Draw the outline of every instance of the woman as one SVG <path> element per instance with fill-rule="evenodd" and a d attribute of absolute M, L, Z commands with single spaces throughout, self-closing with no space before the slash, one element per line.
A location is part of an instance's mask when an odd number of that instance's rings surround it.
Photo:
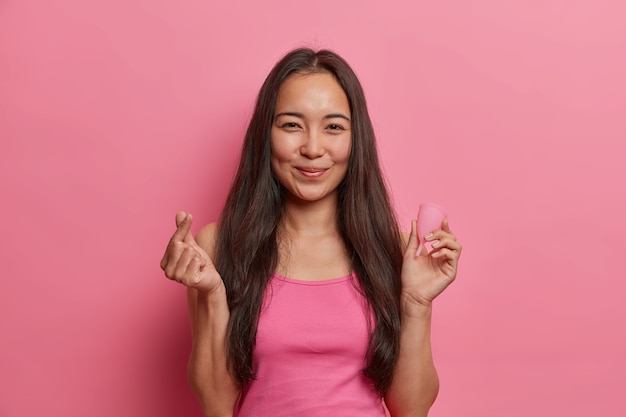
<path fill-rule="evenodd" d="M 347 63 L 334 52 L 297 49 L 287 54 L 271 71 L 262 87 L 245 138 L 239 167 L 219 222 L 203 227 L 194 239 L 190 232 L 191 216 L 183 212 L 176 213 L 177 228 L 160 263 L 167 277 L 188 286 L 188 302 L 193 331 L 193 344 L 188 367 L 189 380 L 207 416 L 384 416 L 387 411 L 393 416 L 426 416 L 438 392 L 438 378 L 432 359 L 430 340 L 432 301 L 455 279 L 461 247 L 445 222 L 428 236 L 434 250 L 419 254 L 414 220 L 409 237 L 401 235 L 379 165 L 375 139 L 360 82 Z"/>

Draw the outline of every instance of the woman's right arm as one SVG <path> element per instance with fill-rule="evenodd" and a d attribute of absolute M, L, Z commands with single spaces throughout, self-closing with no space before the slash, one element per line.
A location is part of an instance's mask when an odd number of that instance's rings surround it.
<path fill-rule="evenodd" d="M 240 390 L 231 373 L 226 358 L 226 336 L 230 316 L 224 284 L 212 261 L 214 250 L 215 225 L 206 225 L 194 238 L 190 232 L 191 216 L 179 211 L 176 217 L 177 230 L 172 237 L 160 265 L 168 278 L 187 286 L 187 296 L 192 332 L 192 349 L 188 364 L 188 379 L 192 389 L 200 401 L 205 415 L 209 417 L 232 417 Z"/>
<path fill-rule="evenodd" d="M 188 380 L 192 389 L 201 403 L 204 413 L 208 417 L 232 417 L 236 401 L 240 391 L 228 367 L 226 357 L 226 334 L 230 315 L 226 300 L 225 290 L 223 284 L 209 293 L 189 288 L 188 297 L 190 301 L 190 316 L 193 328 L 192 335 L 192 347 L 187 370 Z"/>

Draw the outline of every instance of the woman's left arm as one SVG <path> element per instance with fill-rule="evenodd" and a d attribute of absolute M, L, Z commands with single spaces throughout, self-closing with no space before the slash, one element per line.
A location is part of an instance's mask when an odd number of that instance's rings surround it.
<path fill-rule="evenodd" d="M 447 220 L 443 220 L 442 229 L 434 231 L 425 239 L 432 243 L 433 250 L 427 254 L 425 248 L 421 254 L 417 254 L 418 244 L 415 221 L 412 222 L 412 227 L 404 257 L 402 272 L 401 318 L 400 350 L 391 386 L 384 399 L 392 417 L 426 417 L 438 394 L 439 382 L 436 370 L 433 363 L 430 335 L 433 300 L 451 284 L 456 276 L 459 257 L 462 249 L 449 227 Z"/>

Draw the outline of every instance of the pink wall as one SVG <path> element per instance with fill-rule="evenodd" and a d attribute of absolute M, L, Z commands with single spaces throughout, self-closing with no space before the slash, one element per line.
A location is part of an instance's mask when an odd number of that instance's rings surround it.
<path fill-rule="evenodd" d="M 198 224 L 214 220 L 223 201 L 254 96 L 270 67 L 286 50 L 301 45 L 331 47 L 344 55 L 362 77 L 380 142 L 380 150 L 402 221 L 407 229 L 420 201 L 435 201 L 449 209 L 451 225 L 465 246 L 459 279 L 437 302 L 433 337 L 442 386 L 432 417 L 624 416 L 626 371 L 624 331 L 626 282 L 623 267 L 625 244 L 626 38 L 624 2 L 595 0 L 384 2 L 322 0 L 299 5 L 292 1 L 179 2 L 159 0 L 80 1 L 0 1 L 0 159 L 2 284 L 0 294 L 0 417 L 49 416 L 200 416 L 199 408 L 186 386 L 185 363 L 190 344 L 183 289 L 163 278 L 158 264 L 179 208 L 193 212 Z"/>

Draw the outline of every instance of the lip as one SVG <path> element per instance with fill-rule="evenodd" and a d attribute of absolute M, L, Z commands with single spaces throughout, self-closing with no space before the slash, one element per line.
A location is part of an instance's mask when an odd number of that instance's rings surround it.
<path fill-rule="evenodd" d="M 327 170 L 327 168 L 314 168 L 300 167 L 296 167 L 297 171 L 302 175 L 309 178 L 316 178 L 322 176 Z"/>

